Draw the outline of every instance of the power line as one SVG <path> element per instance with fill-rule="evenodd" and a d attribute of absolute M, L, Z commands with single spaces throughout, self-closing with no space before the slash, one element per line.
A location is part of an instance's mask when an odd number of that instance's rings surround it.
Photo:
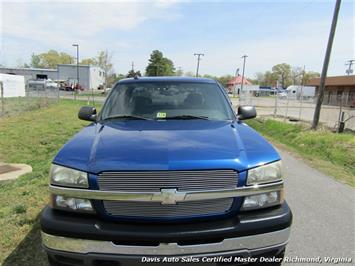
<path fill-rule="evenodd" d="M 196 73 L 196 77 L 198 77 L 199 72 L 199 68 L 201 57 L 201 56 L 205 56 L 204 55 L 203 53 L 194 53 L 194 56 L 197 56 L 197 66 Z"/>

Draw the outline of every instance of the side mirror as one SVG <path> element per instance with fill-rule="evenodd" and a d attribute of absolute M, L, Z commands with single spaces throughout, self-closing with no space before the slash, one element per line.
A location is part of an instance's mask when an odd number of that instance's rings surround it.
<path fill-rule="evenodd" d="M 84 107 L 81 107 L 78 114 L 78 118 L 82 120 L 91 121 L 96 121 L 96 116 L 97 112 L 95 107 L 86 106 L 82 106 Z"/>
<path fill-rule="evenodd" d="M 239 106 L 237 115 L 239 120 L 243 120 L 255 118 L 256 116 L 256 110 L 254 106 Z"/>

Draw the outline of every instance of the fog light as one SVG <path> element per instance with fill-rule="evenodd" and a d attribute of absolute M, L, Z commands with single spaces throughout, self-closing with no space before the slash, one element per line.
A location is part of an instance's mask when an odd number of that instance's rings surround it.
<path fill-rule="evenodd" d="M 241 210 L 252 210 L 265 208 L 277 205 L 280 205 L 283 201 L 283 191 L 276 191 L 272 192 L 261 194 L 250 196 L 245 197 Z"/>
<path fill-rule="evenodd" d="M 52 207 L 56 209 L 58 209 L 70 211 L 93 213 L 94 211 L 90 200 L 86 199 L 75 198 L 67 197 L 59 195 L 52 195 Z"/>

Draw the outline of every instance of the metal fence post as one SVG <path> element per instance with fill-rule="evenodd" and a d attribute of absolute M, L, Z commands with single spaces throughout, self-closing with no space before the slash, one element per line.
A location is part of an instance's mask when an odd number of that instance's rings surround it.
<path fill-rule="evenodd" d="M 338 128 L 339 127 L 342 120 L 342 111 L 343 107 L 342 109 L 343 105 L 343 92 L 340 97 L 339 108 L 338 124 Z"/>
<path fill-rule="evenodd" d="M 284 121 L 286 121 L 286 120 L 288 113 L 289 101 L 289 97 L 287 96 L 286 110 L 285 111 Z"/>
<path fill-rule="evenodd" d="M 44 94 L 45 98 L 45 106 L 48 106 L 49 102 L 48 99 L 49 101 L 48 92 L 48 87 L 45 85 L 44 84 L 45 96 Z"/>
<path fill-rule="evenodd" d="M 278 101 L 277 88 L 275 94 L 275 99 L 274 112 L 274 116 L 276 119 L 277 113 L 277 109 Z"/>
<path fill-rule="evenodd" d="M 92 96 L 93 102 L 93 106 L 95 106 L 94 92 L 94 88 L 92 88 Z"/>
<path fill-rule="evenodd" d="M 3 86 L 3 82 L 0 82 L 0 89 L 1 105 L 1 114 L 4 114 L 4 108 L 5 110 L 4 105 L 4 94 L 3 90 L 4 92 Z"/>
<path fill-rule="evenodd" d="M 303 86 L 302 84 L 301 90 L 300 101 L 299 116 L 299 120 L 301 120 L 302 111 L 303 105 Z"/>

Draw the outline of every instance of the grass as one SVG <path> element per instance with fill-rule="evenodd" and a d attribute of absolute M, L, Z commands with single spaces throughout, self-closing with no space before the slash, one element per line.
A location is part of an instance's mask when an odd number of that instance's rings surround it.
<path fill-rule="evenodd" d="M 0 161 L 5 162 L 30 164 L 34 172 L 25 175 L 14 181 L 0 183 L 0 265 L 46 265 L 46 258 L 40 247 L 38 216 L 48 200 L 47 184 L 48 180 L 48 172 L 51 161 L 62 145 L 73 135 L 90 122 L 82 121 L 76 118 L 79 108 L 86 102 L 63 100 L 59 103 L 51 105 L 46 108 L 23 113 L 9 117 L 0 118 Z"/>
<path fill-rule="evenodd" d="M 287 123 L 270 119 L 262 120 L 258 119 L 248 121 L 247 123 L 266 137 L 273 142 L 281 144 L 285 147 L 305 158 L 308 163 L 327 174 L 343 182 L 355 187 L 355 135 L 352 133 L 347 133 L 337 134 L 325 129 L 315 131 L 311 130 L 305 125 Z"/>
<path fill-rule="evenodd" d="M 92 91 L 88 90 L 87 91 L 81 92 L 76 95 L 83 96 L 90 96 L 94 95 L 94 97 L 99 97 L 97 96 L 106 97 L 106 96 L 103 92 L 102 90 L 95 90 L 93 94 Z"/>
<path fill-rule="evenodd" d="M 4 98 L 2 101 L 0 98 L 0 117 L 3 116 L 16 115 L 24 112 L 31 111 L 43 108 L 49 107 L 51 104 L 56 103 L 57 99 L 56 98 L 36 97 L 13 97 L 9 98 Z"/>

